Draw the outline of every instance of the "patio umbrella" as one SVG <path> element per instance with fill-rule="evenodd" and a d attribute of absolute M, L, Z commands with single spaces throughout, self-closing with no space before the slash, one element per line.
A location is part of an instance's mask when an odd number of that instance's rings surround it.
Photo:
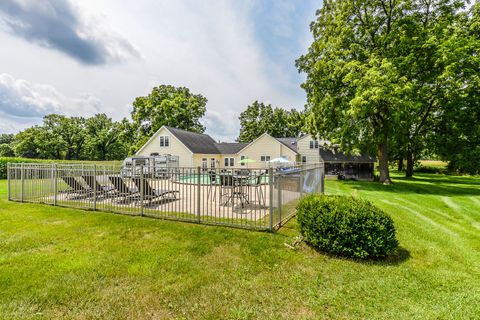
<path fill-rule="evenodd" d="M 284 158 L 280 157 L 279 158 L 275 158 L 269 161 L 271 163 L 289 163 L 292 162 Z"/>

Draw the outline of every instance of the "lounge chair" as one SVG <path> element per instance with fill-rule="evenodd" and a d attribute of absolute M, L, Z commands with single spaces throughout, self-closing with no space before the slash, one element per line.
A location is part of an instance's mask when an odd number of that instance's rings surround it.
<path fill-rule="evenodd" d="M 64 176 L 66 177 L 62 177 L 62 180 L 72 189 L 66 190 L 67 195 L 76 194 L 77 197 L 86 197 L 91 196 L 92 192 L 92 189 L 88 187 L 83 186 L 82 184 L 75 179 L 75 177 L 69 176 Z"/>
<path fill-rule="evenodd" d="M 138 188 L 134 187 L 129 187 L 125 182 L 123 178 L 119 176 L 109 176 L 109 181 L 113 184 L 114 188 L 115 189 L 114 194 L 119 197 L 123 197 L 123 200 L 126 201 L 129 199 L 134 198 L 138 198 L 139 196 L 139 192 Z"/>
<path fill-rule="evenodd" d="M 150 206 L 151 202 L 156 199 L 167 200 L 177 200 L 176 194 L 180 191 L 174 190 L 169 190 L 155 189 L 150 186 L 147 179 L 143 179 L 143 188 L 141 188 L 141 178 L 133 178 L 132 180 L 138 189 L 142 190 L 143 200 L 147 200 Z"/>
<path fill-rule="evenodd" d="M 92 175 L 87 175 L 89 176 L 82 176 L 83 179 L 92 190 L 96 191 L 98 195 L 103 196 L 114 195 L 116 190 L 114 186 L 106 186 L 102 185 L 97 181 L 96 177 Z"/>

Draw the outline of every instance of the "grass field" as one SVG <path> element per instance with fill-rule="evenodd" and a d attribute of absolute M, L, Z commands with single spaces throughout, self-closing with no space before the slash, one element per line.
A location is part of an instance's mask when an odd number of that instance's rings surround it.
<path fill-rule="evenodd" d="M 388 186 L 372 183 L 328 181 L 325 189 L 330 193 L 351 193 L 371 200 L 390 214 L 395 222 L 401 247 L 395 255 L 384 262 L 358 262 L 322 254 L 302 245 L 295 251 L 283 245 L 299 233 L 294 219 L 277 233 L 266 233 L 159 220 L 30 204 L 10 203 L 6 201 L 6 181 L 0 181 L 0 319 L 46 319 L 57 318 L 80 319 L 162 319 L 166 318 L 211 319 L 476 319 L 480 314 L 480 178 L 425 174 L 419 174 L 413 179 L 405 179 L 395 176 L 395 184 Z"/>

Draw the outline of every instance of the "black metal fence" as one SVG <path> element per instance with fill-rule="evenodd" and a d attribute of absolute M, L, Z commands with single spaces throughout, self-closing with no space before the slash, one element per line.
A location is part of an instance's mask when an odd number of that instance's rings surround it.
<path fill-rule="evenodd" d="M 12 201 L 43 203 L 52 205 L 103 211 L 184 221 L 232 226 L 253 229 L 276 229 L 295 214 L 295 205 L 304 194 L 324 191 L 324 169 L 322 164 L 260 169 L 231 168 L 227 169 L 177 168 L 166 168 L 153 174 L 141 166 L 125 174 L 120 166 L 87 164 L 52 164 L 10 163 L 8 167 L 8 199 Z"/>

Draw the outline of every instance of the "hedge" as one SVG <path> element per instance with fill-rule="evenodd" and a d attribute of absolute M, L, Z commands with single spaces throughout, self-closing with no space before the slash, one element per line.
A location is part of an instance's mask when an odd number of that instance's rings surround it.
<path fill-rule="evenodd" d="M 316 248 L 329 253 L 360 259 L 385 257 L 393 252 L 398 245 L 396 238 L 393 220 L 385 213 L 370 202 L 349 196 L 319 195 L 308 195 L 297 204 L 297 219 L 300 226 L 300 230 L 306 242 Z"/>

